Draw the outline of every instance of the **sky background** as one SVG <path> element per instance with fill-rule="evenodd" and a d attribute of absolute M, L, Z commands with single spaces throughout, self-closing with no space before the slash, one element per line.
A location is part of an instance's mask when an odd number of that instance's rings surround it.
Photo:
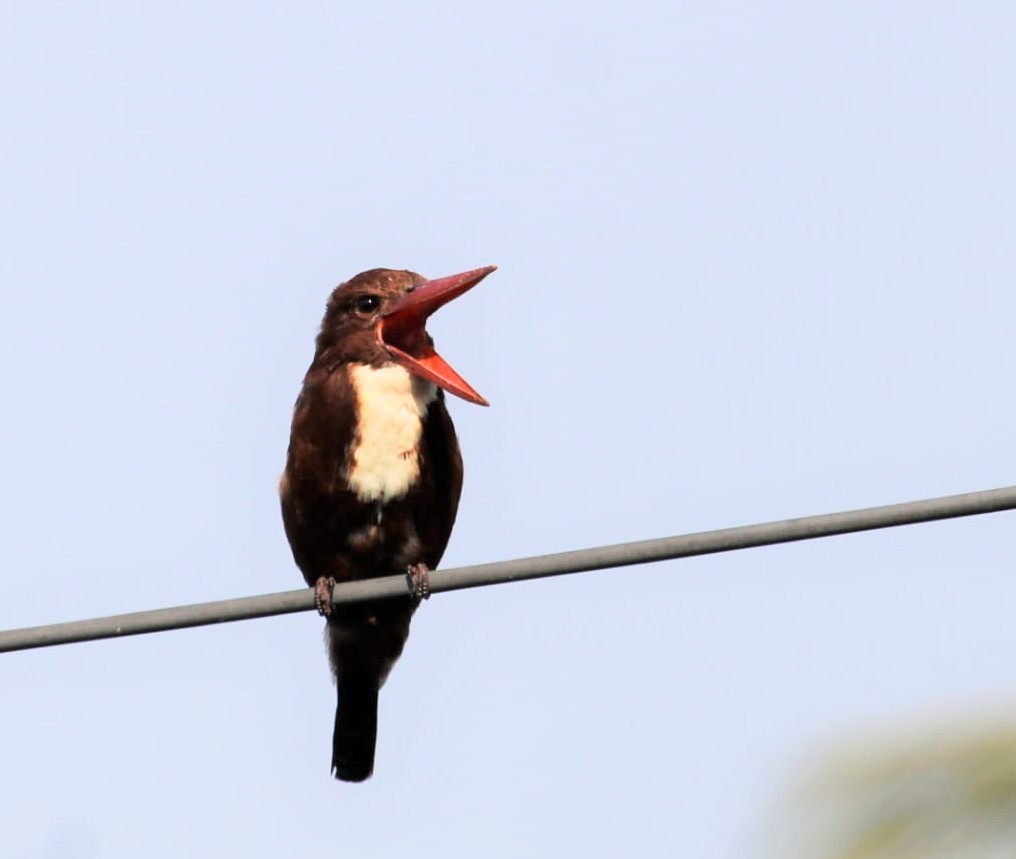
<path fill-rule="evenodd" d="M 430 323 L 442 352 L 493 405 L 450 402 L 467 465 L 464 496 L 446 567 L 1001 486 L 1016 482 L 1013 397 L 1016 246 L 1016 9 L 1011 2 L 681 3 L 449 3 L 8 3 L 0 13 L 0 548 L 0 629 L 290 589 L 302 584 L 283 535 L 276 494 L 292 409 L 328 292 L 366 267 L 407 267 L 435 277 L 495 262 L 500 270 Z M 1016 710 L 1013 515 L 994 516 L 436 596 L 417 615 L 408 647 L 382 693 L 376 775 L 362 786 L 333 783 L 328 772 L 334 700 L 318 617 L 310 614 L 0 656 L 0 810 L 5 856 L 35 859 L 204 856 L 679 856 L 690 859 L 760 857 L 781 798 L 821 755 L 859 732 Z"/>

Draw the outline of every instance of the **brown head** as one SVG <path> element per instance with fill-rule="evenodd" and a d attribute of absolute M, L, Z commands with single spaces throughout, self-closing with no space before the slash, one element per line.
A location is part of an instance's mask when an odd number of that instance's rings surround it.
<path fill-rule="evenodd" d="M 489 405 L 433 348 L 433 342 L 425 328 L 427 318 L 442 306 L 472 288 L 497 267 L 490 266 L 430 281 L 412 271 L 375 269 L 363 272 L 337 287 L 330 296 L 316 342 L 315 363 L 331 365 L 355 362 L 378 366 L 394 363 L 458 396 L 480 405 Z"/>

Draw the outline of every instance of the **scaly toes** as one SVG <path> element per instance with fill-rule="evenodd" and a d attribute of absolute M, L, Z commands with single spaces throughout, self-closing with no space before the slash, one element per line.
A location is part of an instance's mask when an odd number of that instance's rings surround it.
<path fill-rule="evenodd" d="M 331 614 L 332 608 L 332 599 L 333 589 L 336 583 L 335 578 L 322 576 L 317 579 L 314 589 L 315 595 L 315 607 L 318 613 L 322 616 L 327 617 Z"/>
<path fill-rule="evenodd" d="M 411 564 L 407 569 L 407 581 L 412 597 L 418 600 L 427 599 L 430 595 L 430 568 L 424 563 Z"/>

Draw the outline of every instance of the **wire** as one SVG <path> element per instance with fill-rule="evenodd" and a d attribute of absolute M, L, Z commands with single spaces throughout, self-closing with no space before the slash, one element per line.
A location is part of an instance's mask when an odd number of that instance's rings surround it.
<path fill-rule="evenodd" d="M 432 593 L 701 555 L 981 514 L 1016 509 L 1016 485 L 997 489 L 684 535 L 443 570 L 431 576 Z M 314 606 L 313 589 L 305 589 L 0 632 L 0 652 L 6 652 L 236 621 L 311 610 Z M 395 575 L 340 584 L 333 591 L 333 605 L 374 599 L 408 597 L 406 577 Z"/>

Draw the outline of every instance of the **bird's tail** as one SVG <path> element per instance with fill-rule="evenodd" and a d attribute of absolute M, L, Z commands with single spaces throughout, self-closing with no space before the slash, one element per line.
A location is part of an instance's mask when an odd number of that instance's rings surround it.
<path fill-rule="evenodd" d="M 339 679 L 338 684 L 338 700 L 333 738 L 332 773 L 338 780 L 359 782 L 369 778 L 373 771 L 377 728 L 378 691 L 376 683 Z"/>

